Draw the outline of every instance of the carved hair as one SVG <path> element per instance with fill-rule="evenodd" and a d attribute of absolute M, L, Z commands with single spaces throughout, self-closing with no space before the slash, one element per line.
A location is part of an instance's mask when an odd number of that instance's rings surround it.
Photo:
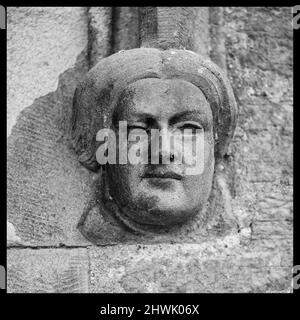
<path fill-rule="evenodd" d="M 95 155 L 99 143 L 96 140 L 96 134 L 102 128 L 110 128 L 113 112 L 120 95 L 125 88 L 132 83 L 145 78 L 174 79 L 183 79 L 197 86 L 204 94 L 212 109 L 214 122 L 215 142 L 215 158 L 223 157 L 226 152 L 233 135 L 237 119 L 237 106 L 232 89 L 226 77 L 219 67 L 210 61 L 204 59 L 199 55 L 191 51 L 171 49 L 165 51 L 152 48 L 140 48 L 120 52 L 103 59 L 87 73 L 86 77 L 79 83 L 74 94 L 72 120 L 71 118 L 71 137 L 73 146 L 79 157 L 79 161 L 86 167 L 94 171 L 99 168 Z"/>

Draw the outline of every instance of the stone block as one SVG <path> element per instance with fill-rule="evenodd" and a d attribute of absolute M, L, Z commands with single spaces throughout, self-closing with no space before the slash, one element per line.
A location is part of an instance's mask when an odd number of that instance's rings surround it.
<path fill-rule="evenodd" d="M 41 249 L 37 250 L 36 249 L 9 249 L 7 252 L 7 293 L 88 293 L 88 258 L 86 249 L 81 248 L 73 249 Z"/>
<path fill-rule="evenodd" d="M 236 237 L 230 236 L 217 243 L 191 244 L 183 244 L 137 245 L 89 248 L 90 268 L 90 292 L 97 293 L 103 292 L 108 293 L 208 293 L 265 292 L 270 291 L 274 292 L 289 291 L 292 277 L 291 267 L 292 261 L 287 262 L 284 257 L 284 253 L 273 249 L 269 251 L 240 245 Z"/>

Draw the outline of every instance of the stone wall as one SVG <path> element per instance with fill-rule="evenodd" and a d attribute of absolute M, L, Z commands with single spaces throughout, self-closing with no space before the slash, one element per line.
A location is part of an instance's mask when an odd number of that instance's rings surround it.
<path fill-rule="evenodd" d="M 206 28 L 206 48 L 201 47 L 203 33 L 195 32 L 196 42 L 195 51 L 208 55 L 226 71 L 234 89 L 240 110 L 238 126 L 226 160 L 230 171 L 229 187 L 224 185 L 224 210 L 236 224 L 234 228 L 209 240 L 178 243 L 167 241 L 153 244 L 143 241 L 95 246 L 83 237 L 76 226 L 90 200 L 91 190 L 90 183 L 96 176 L 80 165 L 69 146 L 67 127 L 75 86 L 78 80 L 100 59 L 120 50 L 139 47 L 138 8 L 117 8 L 32 8 L 7 8 L 8 130 L 8 210 L 7 214 L 8 224 L 7 259 L 8 292 L 291 292 L 293 221 L 292 206 L 292 135 L 293 131 L 292 122 L 292 14 L 290 8 L 204 8 L 195 25 Z"/>

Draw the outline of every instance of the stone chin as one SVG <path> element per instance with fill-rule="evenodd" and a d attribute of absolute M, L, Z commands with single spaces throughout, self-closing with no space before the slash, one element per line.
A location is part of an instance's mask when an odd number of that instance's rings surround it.
<path fill-rule="evenodd" d="M 134 206 L 129 205 L 127 206 L 122 206 L 118 204 L 119 210 L 117 215 L 120 220 L 128 226 L 130 227 L 134 224 L 135 229 L 154 230 L 164 229 L 165 230 L 175 227 L 179 227 L 200 214 L 201 216 L 203 208 L 207 202 L 209 194 L 207 196 L 203 201 L 194 206 L 186 206 L 186 199 L 178 198 L 174 200 L 174 196 L 168 194 L 164 196 L 164 194 L 152 196 L 148 194 L 141 195 L 137 200 L 134 200 Z M 139 206 L 136 206 L 137 202 Z"/>

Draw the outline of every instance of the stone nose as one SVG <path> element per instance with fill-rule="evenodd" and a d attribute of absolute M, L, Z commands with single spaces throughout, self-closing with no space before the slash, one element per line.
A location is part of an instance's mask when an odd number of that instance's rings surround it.
<path fill-rule="evenodd" d="M 174 162 L 175 156 L 174 157 L 174 152 L 171 150 L 167 151 L 161 150 L 159 152 L 159 164 L 167 164 L 171 162 Z"/>
<path fill-rule="evenodd" d="M 151 158 L 151 160 L 150 158 L 152 164 L 169 164 L 174 161 L 175 157 L 174 151 L 174 147 L 172 147 L 172 131 L 167 128 L 162 128 L 161 130 L 157 129 L 155 130 L 151 130 L 151 140 L 149 146 L 149 153 L 148 153 Z"/>

